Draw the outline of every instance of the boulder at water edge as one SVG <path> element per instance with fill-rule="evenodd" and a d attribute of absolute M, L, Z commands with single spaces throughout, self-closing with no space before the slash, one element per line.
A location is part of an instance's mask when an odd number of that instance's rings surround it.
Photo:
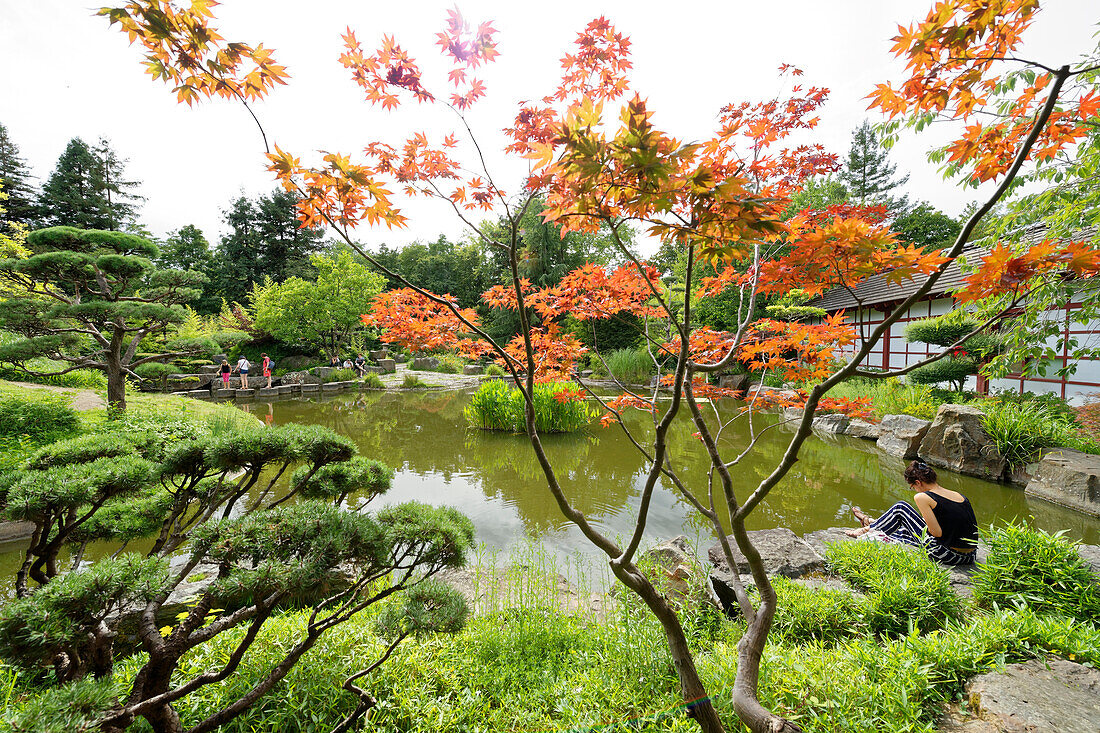
<path fill-rule="evenodd" d="M 852 420 L 847 415 L 839 414 L 826 414 L 824 415 L 818 415 L 813 418 L 812 425 L 813 430 L 818 433 L 832 435 L 841 435 L 846 433 Z"/>
<path fill-rule="evenodd" d="M 869 440 L 878 440 L 882 432 L 879 425 L 860 419 L 852 419 L 849 424 L 846 433 L 849 436 Z"/>
<path fill-rule="evenodd" d="M 1060 448 L 1051 450 L 1044 455 L 1025 489 L 1026 496 L 1034 496 L 1096 516 L 1100 516 L 1100 456 L 1092 455 L 1073 450 Z"/>
<path fill-rule="evenodd" d="M 993 481 L 1000 480 L 1006 469 L 1006 460 L 997 450 L 991 439 L 982 426 L 983 412 L 976 407 L 956 404 L 943 404 L 939 408 L 933 421 L 920 444 L 919 453 L 922 459 L 930 465 Z"/>
<path fill-rule="evenodd" d="M 917 459 L 922 440 L 930 427 L 932 422 L 907 415 L 885 415 L 880 425 L 881 433 L 877 443 L 878 447 L 888 454 L 905 459 Z"/>
<path fill-rule="evenodd" d="M 795 578 L 825 569 L 825 561 L 812 547 L 787 528 L 748 531 L 748 536 L 760 554 L 766 571 L 770 575 L 781 575 L 786 577 Z M 708 558 L 719 570 L 730 571 L 720 543 L 716 543 L 708 549 Z M 746 574 L 751 572 L 748 563 L 739 551 L 734 537 L 730 535 L 727 539 L 732 549 L 737 573 Z"/>
<path fill-rule="evenodd" d="M 968 710 L 966 714 L 956 711 L 949 715 L 939 729 L 945 733 L 1020 733 L 1046 731 L 1065 733 L 1094 733 L 1100 729 L 1100 671 L 1058 658 L 1007 665 L 1003 671 L 984 674 L 973 679 L 966 687 Z"/>
<path fill-rule="evenodd" d="M 432 371 L 438 368 L 439 364 L 439 360 L 433 357 L 417 357 L 413 359 L 409 369 L 416 371 Z"/>

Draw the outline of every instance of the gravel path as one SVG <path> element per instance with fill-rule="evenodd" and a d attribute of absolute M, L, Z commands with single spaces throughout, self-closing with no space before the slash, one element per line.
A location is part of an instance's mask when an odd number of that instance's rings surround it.
<path fill-rule="evenodd" d="M 105 400 L 98 394 L 91 390 L 66 388 L 48 385 L 18 382 L 7 382 L 13 385 L 24 388 L 50 391 L 70 397 L 70 406 L 77 411 L 86 411 L 100 409 L 104 409 L 106 405 Z"/>

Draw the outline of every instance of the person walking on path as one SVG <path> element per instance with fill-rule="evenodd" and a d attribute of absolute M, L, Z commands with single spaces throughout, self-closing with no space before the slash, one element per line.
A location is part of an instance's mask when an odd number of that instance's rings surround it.
<path fill-rule="evenodd" d="M 243 354 L 240 358 L 234 371 L 240 373 L 241 379 L 241 385 L 242 389 L 248 389 L 248 375 L 250 364 L 246 357 Z"/>
<path fill-rule="evenodd" d="M 223 359 L 220 369 L 221 377 L 224 389 L 228 389 L 229 387 L 232 369 L 227 360 Z"/>
<path fill-rule="evenodd" d="M 266 353 L 262 353 L 262 375 L 267 379 L 266 388 L 270 389 L 272 386 L 272 361 Z"/>
<path fill-rule="evenodd" d="M 923 548 L 930 558 L 944 565 L 953 566 L 973 564 L 977 548 L 978 530 L 974 511 L 968 499 L 961 493 L 939 486 L 936 471 L 921 460 L 915 460 L 905 469 L 904 476 L 911 489 L 915 490 L 914 503 L 917 509 L 906 502 L 897 502 L 875 521 L 858 507 L 852 506 L 853 515 L 863 524 L 860 529 L 846 531 L 849 536 L 858 537 L 873 531 L 892 541 Z"/>

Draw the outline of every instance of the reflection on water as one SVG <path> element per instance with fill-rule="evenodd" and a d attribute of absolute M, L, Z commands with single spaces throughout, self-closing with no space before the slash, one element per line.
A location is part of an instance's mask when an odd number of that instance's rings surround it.
<path fill-rule="evenodd" d="M 457 392 L 382 392 L 255 404 L 251 411 L 278 424 L 292 421 L 323 424 L 355 440 L 364 455 L 382 460 L 398 470 L 387 503 L 412 499 L 457 507 L 475 521 L 479 540 L 495 548 L 508 549 L 536 538 L 557 554 L 592 553 L 590 546 L 562 516 L 545 485 L 544 477 L 525 437 L 468 429 L 462 413 L 470 395 Z M 871 444 L 854 438 L 811 438 L 804 446 L 798 463 L 751 517 L 751 528 L 787 527 L 799 534 L 836 525 L 853 525 L 849 512 L 853 503 L 876 515 L 897 500 L 913 497 L 901 478 L 902 461 L 880 454 Z M 604 532 L 623 536 L 633 528 L 639 495 L 645 479 L 645 466 L 620 429 L 594 426 L 580 434 L 546 436 L 543 441 L 564 489 L 576 507 Z M 1091 543 L 1100 542 L 1100 532 L 1094 519 L 1023 495 L 1023 490 L 947 473 L 942 483 L 969 495 L 981 523 L 1034 516 L 1036 525 L 1047 530 L 1067 529 L 1069 536 Z M 683 500 L 665 484 L 654 498 L 646 533 L 652 541 L 682 534 L 707 536 L 707 527 Z M 697 496 L 705 499 L 708 459 L 686 416 L 671 431 L 670 460 Z M 732 471 L 742 497 L 776 466 L 791 435 L 780 428 L 766 432 L 753 451 Z M 749 443 L 748 425 L 742 420 L 724 429 L 721 440 L 728 455 L 735 455 Z M 651 430 L 646 415 L 628 414 L 630 428 L 644 438 Z M 776 418 L 757 417 L 757 431 Z"/>
<path fill-rule="evenodd" d="M 571 561 L 598 553 L 562 516 L 545 485 L 543 474 L 525 437 L 468 429 L 462 413 L 470 395 L 458 392 L 373 392 L 239 405 L 270 425 L 292 422 L 323 424 L 355 440 L 364 456 L 379 459 L 397 470 L 392 489 L 375 504 L 399 503 L 410 500 L 454 506 L 473 519 L 480 543 L 506 553 L 538 540 L 549 554 Z M 849 511 L 854 503 L 874 516 L 899 499 L 913 498 L 901 478 L 902 461 L 881 454 L 869 442 L 848 438 L 811 438 L 803 446 L 799 462 L 750 517 L 750 528 L 788 527 L 799 534 L 834 526 L 855 526 Z M 625 536 L 633 529 L 640 491 L 645 481 L 645 466 L 618 426 L 602 430 L 595 422 L 590 430 L 578 434 L 544 436 L 544 445 L 570 501 L 600 529 L 613 536 Z M 1090 517 L 1024 495 L 1022 490 L 944 472 L 942 483 L 969 496 L 982 526 L 998 520 L 1034 518 L 1034 525 L 1050 531 L 1066 530 L 1069 537 L 1093 544 L 1100 543 L 1100 523 Z M 652 542 L 682 534 L 711 543 L 709 526 L 670 487 L 664 484 L 652 499 L 646 538 Z M 670 431 L 670 459 L 686 483 L 705 503 L 708 460 L 686 415 Z M 732 470 L 739 496 L 745 497 L 780 459 L 791 434 L 781 427 L 765 432 L 753 451 Z M 12 579 L 22 560 L 20 547 L 0 547 L 0 595 L 10 595 Z M 723 430 L 721 441 L 728 456 L 737 455 L 749 442 L 748 426 L 741 420 Z M 631 429 L 642 439 L 652 431 L 647 416 L 637 412 L 626 415 Z M 105 542 L 89 547 L 86 559 L 96 559 L 118 548 Z M 756 418 L 757 431 L 776 420 L 771 415 Z M 145 551 L 146 543 L 134 543 L 130 549 Z"/>

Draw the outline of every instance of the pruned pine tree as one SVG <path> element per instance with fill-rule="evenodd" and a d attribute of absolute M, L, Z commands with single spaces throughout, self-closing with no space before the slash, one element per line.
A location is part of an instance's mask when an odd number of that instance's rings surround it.
<path fill-rule="evenodd" d="M 40 450 L 23 467 L 0 480 L 0 500 L 6 516 L 34 522 L 35 532 L 17 583 L 19 599 L 0 610 L 0 654 L 7 662 L 31 669 L 45 667 L 90 711 L 99 731 L 122 731 L 142 719 L 157 733 L 177 733 L 184 729 L 175 703 L 203 687 L 227 679 L 257 643 L 264 622 L 289 603 L 313 609 L 297 637 L 259 683 L 223 708 L 209 711 L 188 730 L 211 731 L 232 720 L 269 693 L 324 633 L 378 602 L 408 590 L 383 610 L 379 624 L 387 648 L 344 686 L 358 699 L 340 729 L 349 730 L 376 702 L 357 682 L 389 656 L 400 641 L 414 634 L 458 630 L 468 613 L 458 592 L 431 580 L 440 570 L 462 564 L 473 539 L 473 524 L 455 510 L 410 503 L 388 507 L 371 516 L 362 509 L 391 486 L 392 471 L 380 463 L 356 455 L 354 443 L 324 427 L 291 425 L 181 441 L 109 425 L 102 433 L 59 442 Z M 82 680 L 109 677 L 114 669 L 114 640 L 122 623 L 136 625 L 139 647 L 148 656 L 125 697 L 98 696 Z M 180 663 L 188 652 L 235 628 L 244 632 L 221 668 L 194 673 Z M 121 553 L 86 567 L 81 562 L 84 545 L 98 539 L 126 543 L 137 538 L 156 538 L 145 555 Z M 211 578 L 181 614 L 169 601 L 173 592 L 198 571 Z M 269 499 L 274 483 L 296 465 L 288 494 Z M 72 550 L 72 570 L 62 574 L 56 564 L 62 547 Z M 188 542 L 188 553 L 170 564 L 167 557 Z"/>
<path fill-rule="evenodd" d="M 205 347 L 201 343 L 180 341 L 170 345 L 170 352 L 138 357 L 140 344 L 149 334 L 184 320 L 184 304 L 196 298 L 204 278 L 199 273 L 157 269 L 151 261 L 157 250 L 151 242 L 135 235 L 106 231 L 90 231 L 67 227 L 55 227 L 30 233 L 28 243 L 34 254 L 28 258 L 0 260 L 0 287 L 5 297 L 0 303 L 0 323 L 23 338 L 0 348 L 0 362 L 9 363 L 31 375 L 43 376 L 61 374 L 82 368 L 102 371 L 107 377 L 107 400 L 111 410 L 125 411 L 125 380 L 139 365 L 191 355 Z M 62 363 L 56 368 L 36 366 L 33 360 L 43 356 Z"/>

